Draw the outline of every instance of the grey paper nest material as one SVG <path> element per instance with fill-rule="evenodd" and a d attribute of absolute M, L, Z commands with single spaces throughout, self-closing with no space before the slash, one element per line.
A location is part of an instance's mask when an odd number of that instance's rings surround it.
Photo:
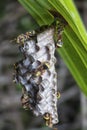
<path fill-rule="evenodd" d="M 23 60 L 16 64 L 16 68 L 15 81 L 20 83 L 23 87 L 22 89 L 23 93 L 22 98 L 21 97 L 23 107 L 29 109 L 27 108 L 31 109 L 36 116 L 42 115 L 43 117 L 46 121 L 46 125 L 50 126 L 51 128 L 54 124 L 58 123 L 57 106 L 57 75 L 55 69 L 55 64 L 56 60 L 54 56 L 55 48 L 55 46 L 53 38 L 54 29 L 49 29 L 38 35 L 36 37 L 32 36 L 26 40 L 24 40 L 24 45 L 23 43 L 20 47 L 21 54 L 22 52 L 25 58 Z M 35 40 L 36 39 L 38 40 Z M 20 43 L 20 40 L 19 41 Z"/>

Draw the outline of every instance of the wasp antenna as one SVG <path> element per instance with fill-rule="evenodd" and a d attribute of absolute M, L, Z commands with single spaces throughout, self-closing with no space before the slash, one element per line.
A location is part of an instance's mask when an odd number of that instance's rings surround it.
<path fill-rule="evenodd" d="M 13 83 L 16 83 L 16 80 L 14 78 Z"/>
<path fill-rule="evenodd" d="M 58 128 L 53 128 L 53 130 L 58 130 Z"/>
<path fill-rule="evenodd" d="M 10 44 L 11 43 L 17 40 L 16 38 L 12 40 L 10 40 Z"/>

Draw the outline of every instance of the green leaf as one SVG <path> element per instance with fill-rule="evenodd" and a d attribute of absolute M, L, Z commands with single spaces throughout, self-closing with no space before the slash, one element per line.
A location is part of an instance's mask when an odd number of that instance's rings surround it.
<path fill-rule="evenodd" d="M 37 18 L 37 21 L 40 26 L 45 25 L 50 25 L 54 20 L 53 14 L 52 16 L 51 13 L 45 9 L 40 6 L 36 1 L 32 0 L 18 0 L 25 8 L 33 17 L 36 21 Z"/>
<path fill-rule="evenodd" d="M 54 9 L 48 1 L 49 0 L 36 0 L 37 3 L 41 5 L 39 6 L 41 6 L 46 9 L 49 10 L 54 10 Z"/>
<path fill-rule="evenodd" d="M 65 30 L 63 38 L 64 42 L 64 44 L 62 48 L 60 49 L 58 49 L 58 51 L 64 60 L 66 64 L 73 76 L 77 82 L 77 83 L 80 87 L 81 89 L 85 94 L 86 96 L 87 94 L 87 77 L 86 79 L 87 75 L 87 69 L 83 63 L 81 58 L 80 55 L 79 56 L 73 45 L 74 44 L 75 44 L 78 42 L 72 39 L 69 40 L 69 37 L 67 33 L 66 34 L 66 30 Z"/>
<path fill-rule="evenodd" d="M 68 39 L 69 39 L 70 43 L 71 45 L 72 43 L 72 47 L 73 46 L 75 50 L 78 54 L 86 68 L 87 68 L 87 57 L 86 59 L 87 55 L 87 52 L 85 48 L 84 50 L 84 47 L 81 42 L 79 38 L 78 40 L 77 34 L 76 36 L 72 29 L 68 26 L 65 31 L 66 34 Z M 64 40 L 64 42 L 65 42 L 65 41 Z"/>

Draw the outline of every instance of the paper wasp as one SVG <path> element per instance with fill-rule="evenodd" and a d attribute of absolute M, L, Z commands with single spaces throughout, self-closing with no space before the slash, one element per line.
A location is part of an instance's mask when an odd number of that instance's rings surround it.
<path fill-rule="evenodd" d="M 38 77 L 42 75 L 46 70 L 50 68 L 50 64 L 47 62 L 42 63 L 36 70 L 35 69 L 34 76 Z"/>
<path fill-rule="evenodd" d="M 45 113 L 43 117 L 46 123 L 46 126 L 48 126 L 52 128 L 53 124 L 52 123 L 52 119 L 51 114 L 47 113 Z"/>
<path fill-rule="evenodd" d="M 11 41 L 15 41 L 19 44 L 24 44 L 24 42 L 30 39 L 31 39 L 31 37 L 35 36 L 35 31 L 31 31 L 33 32 L 26 32 L 25 34 L 21 34 L 16 38 L 13 40 Z"/>

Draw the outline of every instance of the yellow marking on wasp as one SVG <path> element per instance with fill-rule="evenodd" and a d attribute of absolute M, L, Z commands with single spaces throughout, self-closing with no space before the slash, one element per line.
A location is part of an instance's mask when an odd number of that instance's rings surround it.
<path fill-rule="evenodd" d="M 45 116 L 43 117 L 45 120 L 49 120 L 51 118 L 47 115 L 43 115 Z"/>
<path fill-rule="evenodd" d="M 41 74 L 40 70 L 39 72 L 38 70 L 35 74 L 36 77 L 39 77 Z"/>
<path fill-rule="evenodd" d="M 50 65 L 47 61 L 45 64 L 47 67 L 48 68 L 50 68 Z"/>
<path fill-rule="evenodd" d="M 57 92 L 57 98 L 59 99 L 61 96 L 60 92 Z"/>

